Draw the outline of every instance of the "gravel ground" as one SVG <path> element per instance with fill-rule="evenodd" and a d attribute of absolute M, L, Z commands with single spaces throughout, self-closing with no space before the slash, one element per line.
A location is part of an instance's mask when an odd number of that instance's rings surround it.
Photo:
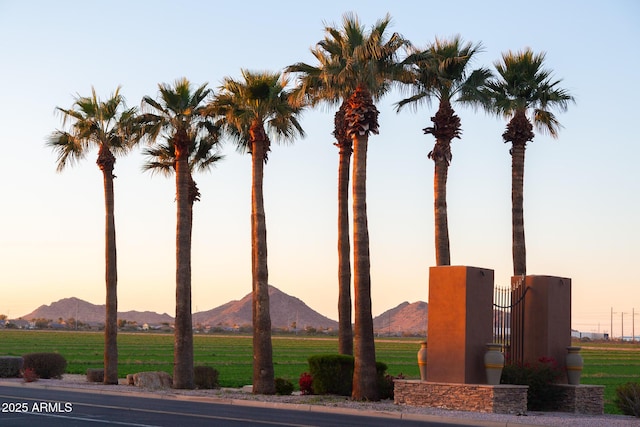
<path fill-rule="evenodd" d="M 127 385 L 123 378 L 119 385 L 104 385 L 100 383 L 88 383 L 85 375 L 64 375 L 62 379 L 39 380 L 33 383 L 24 383 L 22 379 L 1 379 L 0 384 L 20 384 L 26 386 L 56 388 L 80 389 L 88 392 L 109 393 L 128 393 L 166 398 L 187 398 L 205 401 L 225 401 L 232 404 L 263 405 L 276 404 L 280 407 L 284 405 L 305 405 L 313 407 L 318 406 L 318 410 L 326 411 L 330 408 L 346 412 L 361 411 L 369 414 L 394 415 L 416 419 L 430 419 L 444 422 L 457 420 L 487 426 L 532 425 L 532 426 L 625 427 L 640 426 L 640 419 L 632 417 L 616 415 L 593 416 L 567 413 L 530 412 L 523 416 L 447 410 L 435 408 L 425 408 L 394 404 L 392 401 L 370 402 L 355 402 L 345 397 L 333 396 L 304 396 L 300 395 L 278 396 L 252 395 L 250 388 L 240 389 L 194 390 L 177 390 L 171 389 L 157 390 L 143 389 Z"/>

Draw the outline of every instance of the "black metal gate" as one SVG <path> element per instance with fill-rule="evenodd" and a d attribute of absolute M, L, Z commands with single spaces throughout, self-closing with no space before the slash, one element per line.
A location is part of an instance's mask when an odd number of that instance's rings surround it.
<path fill-rule="evenodd" d="M 524 327 L 524 300 L 528 287 L 525 285 L 524 278 L 519 278 L 513 281 L 511 287 L 494 287 L 493 318 L 493 341 L 502 345 L 506 363 L 523 363 L 524 357 L 524 347 L 523 343 Z"/>

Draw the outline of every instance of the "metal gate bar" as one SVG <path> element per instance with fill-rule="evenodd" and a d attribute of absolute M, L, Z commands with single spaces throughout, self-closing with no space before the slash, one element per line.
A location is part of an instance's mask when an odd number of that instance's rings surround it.
<path fill-rule="evenodd" d="M 519 279 L 513 282 L 511 287 L 494 287 L 493 318 L 493 341 L 502 345 L 506 363 L 523 363 L 524 359 L 524 348 L 523 344 L 524 324 L 524 300 L 528 287 L 525 286 L 523 279 Z"/>

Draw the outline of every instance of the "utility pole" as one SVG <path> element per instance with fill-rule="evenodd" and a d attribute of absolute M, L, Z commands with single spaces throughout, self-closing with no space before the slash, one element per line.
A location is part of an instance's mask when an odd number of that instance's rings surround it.
<path fill-rule="evenodd" d="M 630 313 L 621 312 L 621 326 L 622 330 L 621 334 L 621 340 L 624 341 L 624 314 L 628 314 Z"/>
<path fill-rule="evenodd" d="M 635 311 L 633 307 L 632 310 L 632 342 L 635 342 Z"/>
<path fill-rule="evenodd" d="M 611 307 L 610 328 L 610 339 L 613 339 L 613 316 L 614 312 L 613 311 L 613 307 Z"/>

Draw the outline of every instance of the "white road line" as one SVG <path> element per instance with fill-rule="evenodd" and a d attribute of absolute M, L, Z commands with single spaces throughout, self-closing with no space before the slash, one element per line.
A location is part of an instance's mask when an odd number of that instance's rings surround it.
<path fill-rule="evenodd" d="M 134 423 L 124 422 L 119 422 L 110 420 L 106 420 L 77 416 L 77 417 L 65 415 L 50 414 L 33 412 L 24 412 L 21 414 L 29 415 L 33 415 L 45 417 L 74 420 L 75 421 L 90 422 L 107 424 L 112 425 L 116 425 L 138 427 L 162 427 L 155 425 Z"/>
<path fill-rule="evenodd" d="M 283 426 L 290 427 L 313 427 L 313 425 L 301 424 L 293 424 L 260 420 L 245 418 L 227 417 L 203 414 L 196 414 L 185 412 L 168 411 L 148 409 L 143 409 L 126 406 L 122 406 L 104 405 L 74 402 L 72 400 L 73 407 L 79 406 L 108 409 L 133 411 L 159 414 L 176 415 L 226 421 L 250 422 L 254 424 Z M 101 423 L 137 427 L 159 427 L 151 425 L 112 421 L 89 418 L 38 412 L 21 412 L 27 414 L 52 417 Z M 54 402 L 53 400 L 24 397 L 18 399 L 37 401 L 47 401 Z M 0 398 L 11 399 L 16 399 L 16 396 L 0 395 Z M 211 405 L 223 405 L 215 403 Z"/>

